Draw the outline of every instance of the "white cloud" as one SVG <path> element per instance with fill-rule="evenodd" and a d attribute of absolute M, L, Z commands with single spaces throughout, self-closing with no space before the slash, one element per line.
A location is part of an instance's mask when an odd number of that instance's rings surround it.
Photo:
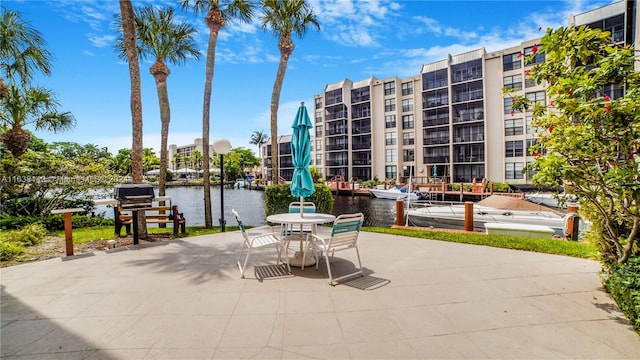
<path fill-rule="evenodd" d="M 88 34 L 87 33 L 87 38 L 91 44 L 97 47 L 106 47 L 110 46 L 115 42 L 116 38 L 114 35 L 104 34 L 106 35 L 99 35 L 92 33 Z"/>
<path fill-rule="evenodd" d="M 92 52 L 87 50 L 85 50 L 81 53 L 84 55 L 89 56 L 94 56 L 96 55 Z"/>

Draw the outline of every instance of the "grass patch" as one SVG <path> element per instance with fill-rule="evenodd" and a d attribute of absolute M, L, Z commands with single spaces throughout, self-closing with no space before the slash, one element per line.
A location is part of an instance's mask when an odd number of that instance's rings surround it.
<path fill-rule="evenodd" d="M 91 227 L 73 229 L 72 234 L 74 244 L 81 244 L 98 240 L 103 240 L 116 239 L 113 226 L 95 226 Z M 179 232 L 177 238 L 196 236 L 219 233 L 220 231 L 219 227 L 215 227 L 208 229 L 203 226 L 187 226 L 185 235 Z M 172 235 L 173 228 L 169 227 L 165 228 L 151 227 L 147 228 L 148 234 L 167 235 L 167 234 Z M 65 235 L 65 231 L 55 231 L 49 235 L 59 237 L 64 239 Z M 238 229 L 237 227 L 227 227 L 227 231 L 234 231 Z"/>
<path fill-rule="evenodd" d="M 384 227 L 365 227 L 364 231 L 404 236 L 418 238 L 452 242 L 487 246 L 543 253 L 561 255 L 596 260 L 598 259 L 596 247 L 588 243 L 549 239 L 541 239 L 533 238 L 498 235 L 456 233 L 421 230 L 388 228 Z"/>

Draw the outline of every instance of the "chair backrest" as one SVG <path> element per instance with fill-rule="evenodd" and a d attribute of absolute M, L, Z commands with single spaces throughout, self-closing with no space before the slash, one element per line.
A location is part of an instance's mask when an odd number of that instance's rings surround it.
<path fill-rule="evenodd" d="M 337 217 L 334 222 L 328 246 L 329 249 L 350 247 L 355 245 L 364 220 L 364 215 L 361 213 L 356 213 L 354 214 L 344 214 Z"/>
<path fill-rule="evenodd" d="M 245 240 L 245 241 L 249 241 L 248 235 L 246 231 L 245 227 L 241 218 L 238 212 L 234 209 L 232 209 L 232 213 L 233 213 L 235 217 L 242 234 Z"/>
<path fill-rule="evenodd" d="M 302 205 L 303 211 L 305 213 L 314 213 L 316 212 L 316 208 L 314 203 L 312 202 L 302 202 L 302 203 L 298 201 L 299 202 L 291 202 L 289 205 L 289 213 L 299 213 Z"/>

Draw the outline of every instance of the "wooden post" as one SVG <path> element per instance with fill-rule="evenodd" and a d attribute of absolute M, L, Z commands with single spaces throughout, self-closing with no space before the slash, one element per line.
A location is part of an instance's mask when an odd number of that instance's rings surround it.
<path fill-rule="evenodd" d="M 404 224 L 404 201 L 402 200 L 396 200 L 396 214 L 395 225 L 399 226 L 403 226 Z"/>
<path fill-rule="evenodd" d="M 57 214 L 61 213 L 64 214 L 65 243 L 66 256 L 73 256 L 74 252 L 72 234 L 72 213 L 77 212 L 81 212 L 85 210 L 81 208 L 72 208 L 70 209 L 57 209 L 51 210 L 51 214 Z"/>
<path fill-rule="evenodd" d="M 566 235 L 570 240 L 576 241 L 578 240 L 579 224 L 579 219 L 577 215 L 578 206 L 572 205 L 567 205 L 567 212 L 570 214 L 577 214 L 573 216 L 570 216 L 567 220 L 567 228 L 565 229 Z"/>
<path fill-rule="evenodd" d="M 490 183 L 490 195 L 493 195 L 494 191 L 494 183 L 492 183 L 494 182 Z"/>
<path fill-rule="evenodd" d="M 465 213 L 464 230 L 467 231 L 472 231 L 474 230 L 474 226 L 473 213 L 474 203 L 472 202 L 467 201 L 466 203 L 465 201 Z"/>

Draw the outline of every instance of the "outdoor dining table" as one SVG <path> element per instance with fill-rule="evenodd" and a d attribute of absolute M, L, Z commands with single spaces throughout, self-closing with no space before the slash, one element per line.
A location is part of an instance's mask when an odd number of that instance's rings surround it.
<path fill-rule="evenodd" d="M 281 234 L 284 234 L 285 227 L 293 225 L 300 226 L 301 230 L 306 225 L 311 225 L 314 232 L 314 234 L 318 224 L 332 223 L 336 217 L 330 214 L 316 213 L 306 213 L 302 214 L 297 212 L 295 213 L 284 213 L 267 216 L 267 222 L 281 225 Z M 302 253 L 303 241 L 300 241 L 300 252 L 297 252 L 293 258 L 289 260 L 290 266 L 302 267 L 303 262 Z M 315 259 L 311 257 L 305 256 L 304 262 L 304 266 L 315 265 Z"/>

